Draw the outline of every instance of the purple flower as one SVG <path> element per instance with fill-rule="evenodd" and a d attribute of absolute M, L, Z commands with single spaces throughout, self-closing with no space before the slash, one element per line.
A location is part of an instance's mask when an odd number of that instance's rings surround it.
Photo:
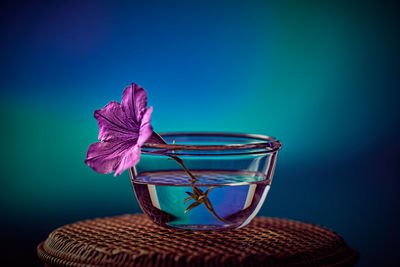
<path fill-rule="evenodd" d="M 140 161 L 141 147 L 153 134 L 153 130 L 150 124 L 152 107 L 146 108 L 147 104 L 147 94 L 145 90 L 132 82 L 132 85 L 127 87 L 123 93 L 121 104 L 115 101 L 112 101 L 100 110 L 96 110 L 94 114 L 99 126 L 99 132 L 98 139 L 102 142 L 97 142 L 89 146 L 85 163 L 98 173 L 110 173 L 115 170 L 114 176 L 119 175 L 125 170 L 136 165 Z M 158 135 L 154 133 L 153 139 L 157 139 Z M 160 140 L 154 140 L 152 141 L 160 142 Z"/>

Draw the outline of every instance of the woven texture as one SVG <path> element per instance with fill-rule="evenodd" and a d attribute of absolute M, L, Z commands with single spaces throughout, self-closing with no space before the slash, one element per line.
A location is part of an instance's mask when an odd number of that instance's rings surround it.
<path fill-rule="evenodd" d="M 37 251 L 39 258 L 49 265 L 88 266 L 233 266 L 353 266 L 357 261 L 359 256 L 357 252 L 349 247 L 339 235 L 325 228 L 313 225 L 295 221 L 262 217 L 257 217 L 247 226 L 241 229 L 222 231 L 195 232 L 176 229 L 169 229 L 158 226 L 144 215 L 137 214 L 83 221 L 61 227 L 52 232 L 47 239 L 38 246 Z"/>

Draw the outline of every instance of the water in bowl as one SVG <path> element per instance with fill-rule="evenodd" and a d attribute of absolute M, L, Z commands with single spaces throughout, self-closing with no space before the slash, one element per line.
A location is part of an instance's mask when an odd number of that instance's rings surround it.
<path fill-rule="evenodd" d="M 197 181 L 192 181 L 185 171 L 162 171 L 141 173 L 132 182 L 136 196 L 141 207 L 155 222 L 161 225 L 193 230 L 210 230 L 240 228 L 246 225 L 257 214 L 265 199 L 270 186 L 270 181 L 261 173 L 242 171 L 193 171 Z"/>

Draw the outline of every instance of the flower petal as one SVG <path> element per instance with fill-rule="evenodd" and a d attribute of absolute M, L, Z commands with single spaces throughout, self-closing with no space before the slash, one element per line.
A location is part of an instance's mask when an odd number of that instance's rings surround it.
<path fill-rule="evenodd" d="M 155 139 L 151 142 L 161 143 L 165 143 L 163 139 L 154 132 L 150 123 L 152 111 L 152 107 L 146 108 L 147 102 L 147 94 L 144 89 L 134 83 L 124 89 L 121 105 L 117 101 L 113 101 L 100 110 L 95 110 L 94 117 L 97 119 L 99 127 L 99 139 L 103 142 L 94 143 L 89 147 L 85 163 L 97 172 L 104 173 L 109 173 L 115 170 L 115 176 L 120 174 L 125 170 L 134 166 L 139 162 L 141 153 L 141 146 L 150 139 Z"/>
<path fill-rule="evenodd" d="M 140 159 L 141 151 L 140 146 L 137 144 L 136 144 L 127 151 L 121 159 L 121 161 L 115 172 L 114 176 L 120 175 L 125 170 L 134 166 L 138 163 Z"/>
<path fill-rule="evenodd" d="M 138 145 L 141 146 L 148 140 L 153 133 L 153 131 L 152 127 L 150 123 L 152 111 L 153 110 L 152 107 L 148 107 L 150 108 L 147 108 L 143 116 L 141 123 L 138 140 L 137 141 Z"/>
<path fill-rule="evenodd" d="M 147 104 L 147 94 L 145 90 L 141 87 L 134 83 L 133 83 L 124 90 L 121 103 L 122 107 L 128 118 L 130 122 L 131 121 L 138 123 L 140 122 L 145 111 Z"/>
<path fill-rule="evenodd" d="M 89 146 L 85 163 L 89 166 L 95 171 L 99 173 L 110 173 L 116 169 L 119 165 L 121 161 L 124 154 L 126 154 L 129 149 L 136 144 L 132 142 L 127 142 L 123 140 L 113 140 L 111 141 L 97 142 Z"/>
<path fill-rule="evenodd" d="M 129 119 L 124 112 L 121 105 L 117 101 L 112 101 L 103 108 L 94 112 L 94 116 L 98 123 L 99 127 L 99 131 L 98 140 L 105 141 L 113 139 L 123 139 L 127 140 L 132 139 L 137 139 L 138 137 L 139 125 L 134 122 L 129 122 Z"/>

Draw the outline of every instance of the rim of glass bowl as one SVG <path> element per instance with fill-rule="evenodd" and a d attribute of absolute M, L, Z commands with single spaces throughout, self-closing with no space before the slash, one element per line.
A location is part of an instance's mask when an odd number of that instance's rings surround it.
<path fill-rule="evenodd" d="M 282 146 L 282 142 L 273 137 L 264 135 L 252 134 L 228 133 L 199 132 L 173 132 L 169 133 L 161 133 L 160 136 L 165 137 L 175 136 L 178 137 L 214 137 L 221 138 L 225 137 L 229 139 L 238 138 L 242 138 L 246 143 L 237 144 L 237 143 L 218 145 L 206 145 L 174 144 L 145 143 L 142 147 L 142 153 L 159 154 L 172 153 L 176 155 L 203 156 L 208 156 L 212 155 L 215 156 L 220 155 L 224 156 L 228 155 L 259 154 L 265 154 L 277 152 Z M 253 142 L 248 140 L 255 140 Z"/>

